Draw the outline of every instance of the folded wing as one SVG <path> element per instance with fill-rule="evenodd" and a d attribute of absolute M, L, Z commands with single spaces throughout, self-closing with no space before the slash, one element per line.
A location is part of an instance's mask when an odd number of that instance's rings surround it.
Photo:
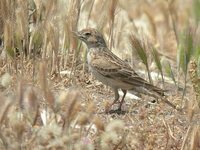
<path fill-rule="evenodd" d="M 143 87 L 151 91 L 153 91 L 163 96 L 164 95 L 164 91 L 158 87 L 155 86 L 151 84 L 142 78 L 126 63 L 116 56 L 110 52 L 109 53 L 103 54 L 103 53 L 99 55 L 93 60 L 92 61 L 91 66 L 99 73 L 108 78 L 115 79 L 117 83 L 118 81 L 133 85 L 133 88 L 142 87 Z M 103 57 L 100 55 L 104 55 L 104 57 Z"/>

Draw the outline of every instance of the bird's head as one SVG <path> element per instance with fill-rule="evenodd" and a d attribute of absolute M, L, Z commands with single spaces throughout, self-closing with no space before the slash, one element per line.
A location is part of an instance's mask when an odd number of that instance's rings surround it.
<path fill-rule="evenodd" d="M 106 47 L 106 44 L 104 39 L 101 33 L 100 33 L 95 29 L 91 28 L 87 28 L 85 29 L 84 29 L 78 32 L 75 32 L 76 36 L 81 40 L 86 43 L 87 47 L 89 48 L 102 47 Z"/>

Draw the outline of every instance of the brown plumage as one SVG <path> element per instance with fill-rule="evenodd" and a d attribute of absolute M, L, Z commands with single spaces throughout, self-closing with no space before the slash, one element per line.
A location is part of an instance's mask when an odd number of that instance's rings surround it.
<path fill-rule="evenodd" d="M 119 100 L 118 88 L 122 90 L 124 94 L 120 103 L 118 110 L 121 110 L 121 107 L 124 101 L 124 100 L 127 90 L 133 90 L 140 93 L 152 96 L 158 98 L 162 96 L 164 96 L 164 92 L 162 89 L 151 84 L 147 81 L 139 76 L 127 63 L 115 55 L 109 50 L 103 37 L 102 34 L 95 29 L 92 28 L 82 29 L 81 31 L 76 33 L 76 34 L 80 40 L 81 40 L 86 44 L 88 48 L 87 53 L 87 59 L 89 67 L 90 70 L 95 78 L 105 84 L 111 87 L 113 90 L 115 94 L 115 99 L 113 103 L 113 104 L 117 101 Z"/>

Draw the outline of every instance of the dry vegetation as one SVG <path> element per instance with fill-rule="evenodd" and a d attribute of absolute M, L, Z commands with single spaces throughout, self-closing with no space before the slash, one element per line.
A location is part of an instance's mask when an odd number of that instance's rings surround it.
<path fill-rule="evenodd" d="M 200 78 L 199 62 L 200 50 L 200 30 L 198 25 L 200 18 L 200 0 L 170 0 L 166 1 L 160 0 L 42 0 L 0 0 L 0 87 L 1 91 L 0 98 L 0 149 L 70 149 L 83 149 L 87 150 L 98 149 L 112 150 L 123 149 L 168 149 L 196 150 L 200 148 Z M 149 103 L 154 99 L 143 95 L 137 100 L 131 97 L 126 97 L 126 103 L 122 108 L 127 112 L 123 114 L 105 114 L 105 111 L 114 98 L 114 94 L 106 87 L 94 79 L 88 71 L 86 59 L 86 47 L 73 35 L 72 31 L 76 31 L 88 27 L 97 28 L 103 33 L 109 47 L 113 52 L 134 67 L 137 72 L 154 84 L 167 90 L 167 99 L 176 105 L 183 111 L 178 111 L 163 103 L 158 100 L 158 103 Z"/>

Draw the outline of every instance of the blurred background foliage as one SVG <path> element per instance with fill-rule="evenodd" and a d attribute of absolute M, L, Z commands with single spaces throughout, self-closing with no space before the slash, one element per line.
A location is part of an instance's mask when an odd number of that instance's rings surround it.
<path fill-rule="evenodd" d="M 16 102 L 20 109 L 24 107 L 26 108 L 25 112 L 16 111 L 20 114 L 26 113 L 27 117 L 14 116 L 14 120 L 12 129 L 16 129 L 15 132 L 1 130 L 0 138 L 4 148 L 11 148 L 8 143 L 14 141 L 18 143 L 18 147 L 23 147 L 30 148 L 28 144 L 22 144 L 22 132 L 25 133 L 25 129 L 28 125 L 35 126 L 38 122 L 38 118 L 40 102 L 34 99 L 39 95 L 41 100 L 45 99 L 45 108 L 52 109 L 53 118 L 57 124 L 53 127 L 60 133 L 61 130 L 70 135 L 70 138 L 62 137 L 63 143 L 68 143 L 68 148 L 74 148 L 71 143 L 81 139 L 85 133 L 83 130 L 84 125 L 88 123 L 95 124 L 98 128 L 98 136 L 94 139 L 98 141 L 91 146 L 91 150 L 95 144 L 95 146 L 107 149 L 116 149 L 125 145 L 129 147 L 128 142 L 124 144 L 123 140 L 131 135 L 123 133 L 121 137 L 112 141 L 110 147 L 104 143 L 114 138 L 102 131 L 107 131 L 106 126 L 101 124 L 101 119 L 91 117 L 94 110 L 85 110 L 81 107 L 81 114 L 78 114 L 80 105 L 78 101 L 79 96 L 77 90 L 67 94 L 60 98 L 55 97 L 53 91 L 62 85 L 67 87 L 78 85 L 80 81 L 84 81 L 87 85 L 89 83 L 87 73 L 88 71 L 86 59 L 86 47 L 74 36 L 73 31 L 77 31 L 89 27 L 96 28 L 103 34 L 108 46 L 111 51 L 131 65 L 137 72 L 156 85 L 161 81 L 164 88 L 172 81 L 173 86 L 168 89 L 174 93 L 181 91 L 182 97 L 182 107 L 186 102 L 190 106 L 187 112 L 189 120 L 193 119 L 195 105 L 200 106 L 200 95 L 199 97 L 200 85 L 199 79 L 200 71 L 200 31 L 199 27 L 200 13 L 200 0 L 108 0 L 10 0 L 0 0 L 0 56 L 0 87 L 5 94 L 2 95 L 12 95 L 16 101 L 3 101 L 2 110 L 0 117 L 0 126 L 6 126 L 6 121 L 13 120 L 8 117 L 7 112 L 16 112 L 10 106 Z M 180 140 L 178 147 L 183 149 L 198 148 L 199 144 L 195 140 L 199 135 L 199 126 L 187 126 L 187 133 L 180 135 L 185 138 Z M 38 133 L 32 132 L 32 138 L 29 142 L 38 143 L 43 146 L 56 147 L 55 143 L 48 143 L 48 138 L 44 137 L 42 142 L 39 142 L 33 138 Z M 148 141 L 148 134 L 142 133 L 139 142 L 132 147 L 136 149 L 142 145 L 142 139 L 146 139 L 146 144 L 151 150 L 151 145 L 157 145 L 152 141 Z M 75 128 L 70 128 L 72 122 L 81 126 L 79 132 L 81 136 L 73 135 L 77 132 Z M 63 125 L 62 129 L 57 121 L 56 114 L 62 112 Z M 6 133 L 13 134 L 9 140 L 5 138 Z M 123 122 L 117 122 L 121 130 L 124 126 Z M 30 84 L 36 86 L 36 92 L 34 88 L 26 88 Z M 192 137 L 189 145 L 186 143 L 188 136 Z M 170 130 L 169 125 L 163 120 L 166 129 Z M 175 139 L 170 131 L 167 132 L 171 139 Z M 112 131 L 116 138 L 118 134 L 114 128 Z M 29 99 L 27 107 L 22 101 Z M 40 130 L 49 133 L 48 128 Z M 33 114 L 28 111 L 29 109 L 33 109 Z M 98 139 L 104 141 L 102 145 Z M 57 133 L 52 133 L 56 138 Z M 77 148 L 82 143 L 77 143 Z M 66 102 L 65 99 L 72 99 Z M 12 137 L 21 137 L 17 138 L 12 139 Z M 25 121 L 20 124 L 21 120 Z M 68 110 L 75 110 L 71 112 Z"/>

